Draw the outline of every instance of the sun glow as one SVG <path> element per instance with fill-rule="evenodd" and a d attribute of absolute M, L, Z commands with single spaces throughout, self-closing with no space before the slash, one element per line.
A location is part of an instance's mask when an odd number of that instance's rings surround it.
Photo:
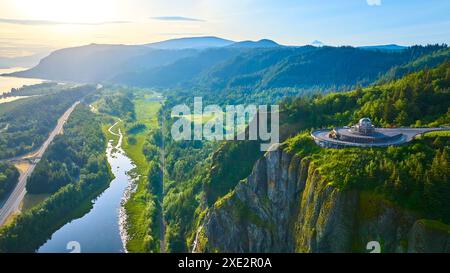
<path fill-rule="evenodd" d="M 96 23 L 109 20 L 117 20 L 117 8 L 116 1 L 112 0 L 61 0 L 14 0 L 13 5 L 16 11 L 24 17 L 28 19 L 54 21 L 72 23 Z"/>
<path fill-rule="evenodd" d="M 73 46 L 79 46 L 92 43 L 111 44 L 142 44 L 176 37 L 189 36 L 193 33 L 208 33 L 206 22 L 153 20 L 149 17 L 179 14 L 188 17 L 196 18 L 195 12 L 189 12 L 189 1 L 166 0 L 162 1 L 152 0 L 0 0 L 0 56 L 21 56 L 30 55 L 34 52 L 44 51 Z M 197 12 L 202 9 L 196 6 L 195 11 Z M 174 6 L 175 1 L 180 2 Z M 205 19 L 203 15 L 198 18 Z"/>

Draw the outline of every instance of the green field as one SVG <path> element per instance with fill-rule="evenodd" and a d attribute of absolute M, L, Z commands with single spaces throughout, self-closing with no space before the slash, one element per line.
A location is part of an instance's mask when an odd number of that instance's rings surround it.
<path fill-rule="evenodd" d="M 210 114 L 206 114 L 200 115 L 192 114 L 190 115 L 183 115 L 182 117 L 185 119 L 195 123 L 199 123 L 204 124 L 214 119 L 215 117 L 214 115 Z M 181 117 L 179 116 L 172 116 L 175 117 Z"/>
<path fill-rule="evenodd" d="M 161 106 L 160 102 L 148 101 L 143 97 L 139 97 L 133 102 L 135 103 L 136 121 L 138 123 L 144 124 L 146 128 L 135 133 L 127 133 L 125 126 L 121 125 L 122 130 L 125 135 L 123 144 L 123 148 L 127 154 L 133 161 L 137 166 L 137 170 L 139 174 L 146 174 L 148 167 L 148 163 L 142 151 L 145 140 L 147 135 L 152 128 L 158 128 L 157 114 Z M 136 138 L 136 143 L 132 144 L 128 141 L 130 137 Z"/>
<path fill-rule="evenodd" d="M 152 195 L 148 187 L 148 180 L 147 176 L 149 168 L 149 163 L 146 159 L 143 153 L 143 147 L 147 136 L 151 129 L 158 128 L 158 122 L 157 118 L 161 103 L 157 101 L 153 101 L 154 94 L 150 94 L 142 92 L 136 92 L 134 101 L 136 117 L 136 122 L 145 125 L 145 129 L 134 132 L 127 132 L 125 128 L 121 130 L 126 134 L 123 143 L 123 149 L 136 165 L 136 169 L 134 171 L 134 175 L 139 177 L 136 192 L 132 194 L 130 199 L 125 206 L 128 218 L 128 234 L 130 234 L 130 238 L 127 244 L 127 249 L 131 252 L 149 252 L 156 251 L 159 245 L 155 243 L 160 239 L 156 236 L 160 231 L 148 229 L 153 226 L 158 226 L 153 223 L 155 215 L 155 196 Z M 135 139 L 134 144 L 130 144 L 129 138 Z M 153 248 L 148 246 L 153 244 Z"/>
<path fill-rule="evenodd" d="M 445 137 L 450 137 L 450 130 L 445 130 L 447 131 L 438 131 L 430 132 L 423 135 L 426 137 L 438 137 L 436 136 Z"/>

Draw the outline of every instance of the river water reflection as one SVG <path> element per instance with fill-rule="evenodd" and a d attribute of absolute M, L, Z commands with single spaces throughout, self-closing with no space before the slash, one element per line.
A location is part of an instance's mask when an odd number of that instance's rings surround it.
<path fill-rule="evenodd" d="M 104 191 L 94 202 L 93 207 L 90 211 L 81 218 L 75 220 L 65 225 L 53 234 L 50 239 L 38 249 L 38 252 L 45 253 L 45 252 L 58 253 L 71 252 L 67 249 L 69 243 L 73 241 L 79 243 L 82 252 L 94 253 L 99 252 L 104 252 L 108 253 L 115 252 L 125 252 L 119 225 L 121 202 L 127 190 L 131 184 L 132 180 L 127 173 L 135 167 L 131 160 L 125 154 L 121 148 L 114 148 L 110 142 L 106 152 L 110 166 L 115 178 L 111 183 L 109 188 Z"/>

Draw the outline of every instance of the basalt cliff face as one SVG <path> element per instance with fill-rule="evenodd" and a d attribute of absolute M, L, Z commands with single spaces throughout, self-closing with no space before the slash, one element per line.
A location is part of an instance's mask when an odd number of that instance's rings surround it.
<path fill-rule="evenodd" d="M 217 251 L 224 252 L 371 252 L 367 248 L 368 243 L 372 241 L 380 242 L 381 252 L 450 252 L 450 234 L 445 230 L 440 230 L 430 221 L 422 220 L 415 214 L 392 204 L 374 193 L 351 190 L 341 190 L 333 186 L 331 181 L 327 181 L 320 176 L 320 166 L 316 166 L 308 157 L 302 158 L 284 151 L 280 147 L 274 151 L 269 152 L 256 163 L 250 176 L 239 183 L 232 192 L 217 202 L 208 212 L 201 227 L 196 244 L 196 251 L 213 252 Z"/>

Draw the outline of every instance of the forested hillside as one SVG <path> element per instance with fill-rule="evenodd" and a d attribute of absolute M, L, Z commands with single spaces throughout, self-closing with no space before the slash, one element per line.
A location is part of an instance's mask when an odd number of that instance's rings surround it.
<path fill-rule="evenodd" d="M 442 50 L 446 49 L 446 45 L 414 46 L 399 50 L 382 50 L 347 47 L 319 47 L 307 46 L 295 47 L 281 46 L 264 40 L 256 43 L 248 42 L 236 43 L 231 46 L 193 49 L 183 48 L 176 50 L 158 49 L 142 46 L 121 46 L 93 45 L 56 51 L 31 70 L 13 74 L 20 76 L 37 77 L 56 80 L 68 80 L 94 82 L 109 82 L 133 86 L 167 88 L 189 88 L 202 89 L 212 92 L 219 90 L 226 90 L 231 93 L 236 90 L 261 91 L 269 89 L 294 88 L 299 93 L 306 90 L 325 91 L 349 90 L 359 85 L 369 85 L 388 72 L 385 78 L 397 77 L 423 67 L 422 62 L 435 66 L 438 61 L 427 61 L 419 58 L 429 55 L 428 59 L 443 60 Z M 420 60 L 409 68 L 416 60 Z"/>
<path fill-rule="evenodd" d="M 82 86 L 68 89 L 61 86 L 55 88 L 58 90 L 48 89 L 53 91 L 41 96 L 32 97 L 23 99 L 6 104 L 0 108 L 0 128 L 7 128 L 0 134 L 0 159 L 10 158 L 36 150 L 47 138 L 52 129 L 55 127 L 60 116 L 74 103 L 95 90 L 95 86 Z M 25 93 L 31 93 L 26 87 Z"/>
<path fill-rule="evenodd" d="M 131 122 L 136 118 L 136 114 L 134 109 L 134 105 L 132 101 L 132 96 L 131 92 L 127 92 L 126 90 L 119 89 L 112 94 L 107 96 L 103 96 L 96 102 L 96 106 L 101 114 L 102 113 L 126 119 Z"/>
<path fill-rule="evenodd" d="M 362 158 L 358 157 L 359 149 L 328 150 L 318 148 L 307 135 L 303 133 L 287 141 L 287 150 L 303 157 L 314 156 L 323 167 L 323 176 L 339 178 L 332 181 L 335 187 L 382 192 L 387 200 L 394 200 L 400 207 L 417 210 L 430 217 L 447 222 L 448 213 L 442 206 L 448 196 L 441 183 L 448 180 L 448 173 L 442 173 L 448 163 L 448 136 L 430 136 L 415 144 L 390 149 L 366 150 L 361 151 Z M 393 82 L 342 93 L 285 99 L 281 106 L 282 112 L 281 127 L 282 135 L 293 136 L 292 132 L 308 131 L 315 128 L 349 125 L 355 123 L 362 116 L 372 117 L 377 126 L 437 126 L 450 124 L 450 78 L 450 62 L 445 62 L 435 69 L 420 71 Z M 166 162 L 167 177 L 165 177 L 166 192 L 164 202 L 165 217 L 167 224 L 166 240 L 169 251 L 179 252 L 188 250 L 192 247 L 207 214 L 213 204 L 234 189 L 240 180 L 248 176 L 260 156 L 258 143 L 247 142 L 225 143 L 221 147 L 199 142 L 172 142 L 168 136 L 166 142 L 167 157 Z M 245 204 L 240 204 L 235 212 L 250 221 L 253 217 L 245 214 Z M 348 165 L 361 171 L 349 173 Z M 180 103 L 184 98 L 178 97 L 173 103 Z M 210 98 L 214 102 L 220 101 L 220 97 Z M 169 130 L 171 122 L 167 122 L 165 131 Z M 216 151 L 212 157 L 207 157 L 212 151 Z M 362 178 L 368 183 L 361 183 Z M 331 172 L 325 176 L 325 171 Z"/>
<path fill-rule="evenodd" d="M 56 137 L 51 145 L 45 153 L 42 159 L 37 165 L 32 174 L 27 182 L 27 192 L 33 194 L 54 193 L 66 185 L 75 183 L 82 176 L 88 175 L 95 180 L 94 174 L 101 175 L 105 174 L 105 166 L 100 166 L 101 162 L 104 162 L 104 154 L 105 142 L 103 134 L 99 129 L 98 122 L 94 116 L 87 111 L 86 107 L 82 106 L 78 110 L 71 114 L 71 117 L 64 128 L 64 134 Z M 101 180 L 101 177 L 96 178 Z"/>
<path fill-rule="evenodd" d="M 435 51 L 430 54 L 423 55 L 423 56 L 416 59 L 406 64 L 398 66 L 393 67 L 384 75 L 380 77 L 378 83 L 386 83 L 393 80 L 400 78 L 406 74 L 411 73 L 427 68 L 432 68 L 446 61 L 450 60 L 450 48 L 444 48 Z"/>
<path fill-rule="evenodd" d="M 378 126 L 420 126 L 427 125 L 434 126 L 449 123 L 450 79 L 449 74 L 450 62 L 446 61 L 435 69 L 426 69 L 406 76 L 393 82 L 382 85 L 377 85 L 362 89 L 358 89 L 351 92 L 332 94 L 325 96 L 318 96 L 311 98 L 287 99 L 283 105 L 288 113 L 291 121 L 299 120 L 303 123 L 305 128 L 313 128 L 343 125 L 349 125 L 362 116 L 370 117 Z"/>
<path fill-rule="evenodd" d="M 298 88 L 341 89 L 348 89 L 358 84 L 366 85 L 376 79 L 380 73 L 386 71 L 395 65 L 402 64 L 438 48 L 425 48 L 417 47 L 396 53 L 379 51 L 370 51 L 347 47 L 324 47 L 320 48 L 307 47 L 294 49 L 288 56 L 283 56 L 284 51 L 290 49 L 277 49 L 237 56 L 246 61 L 243 65 L 236 64 L 237 60 L 232 60 L 231 65 L 225 66 L 209 74 L 207 78 L 201 80 L 210 82 L 210 86 L 219 87 L 237 88 L 239 87 L 256 89 L 294 87 Z M 239 71 L 243 67 L 247 69 L 255 69 L 247 72 Z M 258 63 L 268 59 L 273 61 L 260 64 Z"/>
<path fill-rule="evenodd" d="M 287 100 L 282 107 L 289 117 L 288 123 L 297 122 L 302 133 L 286 141 L 276 152 L 270 153 L 255 165 L 252 174 L 242 182 L 237 181 L 232 191 L 203 212 L 204 220 L 196 229 L 196 244 L 201 251 L 246 251 L 267 252 L 278 251 L 321 252 L 364 251 L 365 243 L 372 238 L 383 240 L 383 252 L 428 251 L 446 251 L 445 244 L 420 243 L 409 237 L 410 233 L 439 238 L 449 231 L 450 213 L 447 204 L 450 193 L 450 136 L 448 132 L 429 134 L 409 144 L 398 147 L 363 149 L 359 148 L 329 149 L 321 148 L 314 143 L 308 133 L 311 129 L 354 124 L 362 116 L 372 117 L 379 126 L 437 126 L 450 124 L 450 63 L 446 62 L 435 69 L 420 71 L 388 84 L 332 95 Z M 269 169 L 278 171 L 264 173 Z M 288 228 L 280 230 L 279 225 Z M 321 230 L 314 234 L 313 229 Z M 333 225 L 336 220 L 340 225 Z"/>

